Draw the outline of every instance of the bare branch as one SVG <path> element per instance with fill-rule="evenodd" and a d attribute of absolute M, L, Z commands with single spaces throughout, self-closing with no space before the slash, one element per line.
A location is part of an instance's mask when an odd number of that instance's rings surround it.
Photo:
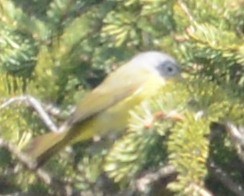
<path fill-rule="evenodd" d="M 64 114 L 63 110 L 59 109 L 61 108 L 56 107 L 52 104 L 42 104 L 44 109 L 47 113 L 52 115 L 54 117 L 59 120 L 63 120 L 62 121 L 66 120 L 68 116 L 74 112 L 75 108 L 74 106 L 73 106 L 67 109 L 69 110 Z"/>
<path fill-rule="evenodd" d="M 14 103 L 19 103 L 26 102 L 26 96 L 18 96 L 20 97 L 15 97 L 11 98 L 6 101 L 1 105 L 0 106 L 0 110 L 5 108 Z"/>
<path fill-rule="evenodd" d="M 210 191 L 203 187 L 195 183 L 191 183 L 189 187 L 189 189 L 190 189 L 192 193 L 193 190 L 195 194 L 201 196 L 213 196 L 213 195 Z"/>
<path fill-rule="evenodd" d="M 138 179 L 137 180 L 135 184 L 136 189 L 140 192 L 146 192 L 152 184 L 154 184 L 159 181 L 163 178 L 169 177 L 170 176 L 178 174 L 174 166 L 170 165 L 168 165 L 161 168 L 157 171 L 153 172 L 148 172 Z"/>
<path fill-rule="evenodd" d="M 57 126 L 54 124 L 48 114 L 46 113 L 41 104 L 38 100 L 33 97 L 29 95 L 27 95 L 27 100 L 30 105 L 34 108 L 39 115 L 40 117 L 50 130 L 54 132 L 57 132 L 58 130 Z"/>
<path fill-rule="evenodd" d="M 230 134 L 232 138 L 235 142 L 236 143 L 237 143 L 242 146 L 244 146 L 244 127 L 238 127 L 235 125 L 229 122 L 225 125 L 227 125 L 227 130 Z"/>
<path fill-rule="evenodd" d="M 21 96 L 12 98 L 8 100 L 1 105 L 0 104 L 0 109 L 3 109 L 14 103 L 23 103 L 23 102 L 29 106 L 30 106 L 35 109 L 39 116 L 45 124 L 51 131 L 56 132 L 58 131 L 58 129 L 57 127 L 51 119 L 49 115 L 47 113 L 42 106 L 42 104 L 35 98 L 29 95 L 24 95 L 26 96 Z"/>
<path fill-rule="evenodd" d="M 226 124 L 227 130 L 228 132 L 231 137 L 231 139 L 233 142 L 236 148 L 238 156 L 239 156 L 240 160 L 244 163 L 244 127 L 238 127 L 235 125 L 229 122 Z"/>
<path fill-rule="evenodd" d="M 243 196 L 244 194 L 244 189 L 242 185 L 237 183 L 233 181 L 229 175 L 219 167 L 212 161 L 211 163 L 210 161 L 209 167 L 214 177 L 218 180 L 231 191 L 237 195 L 238 196 Z"/>

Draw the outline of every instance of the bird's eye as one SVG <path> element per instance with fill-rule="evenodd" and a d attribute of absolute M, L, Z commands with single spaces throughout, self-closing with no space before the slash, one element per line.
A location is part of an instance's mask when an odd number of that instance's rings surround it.
<path fill-rule="evenodd" d="M 178 71 L 177 64 L 173 62 L 169 61 L 165 61 L 161 64 L 159 64 L 161 65 L 157 67 L 158 72 L 159 70 L 160 75 L 161 75 L 165 77 L 170 77 L 174 76 L 178 74 Z"/>
<path fill-rule="evenodd" d="M 173 68 L 171 67 L 167 67 L 167 71 L 170 72 L 174 71 L 173 70 Z"/>
<path fill-rule="evenodd" d="M 165 69 L 166 73 L 170 75 L 174 75 L 176 72 L 176 70 L 173 64 L 169 64 L 167 65 L 166 65 Z"/>

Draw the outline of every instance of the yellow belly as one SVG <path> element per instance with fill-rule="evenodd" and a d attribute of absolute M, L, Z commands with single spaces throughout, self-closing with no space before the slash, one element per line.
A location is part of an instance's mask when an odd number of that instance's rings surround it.
<path fill-rule="evenodd" d="M 75 143 L 79 141 L 82 141 L 90 139 L 96 135 L 102 135 L 112 131 L 120 131 L 124 130 L 127 126 L 129 117 L 129 111 L 139 104 L 143 101 L 148 99 L 154 95 L 158 93 L 158 91 L 163 84 L 162 83 L 163 81 L 157 78 L 153 78 L 149 83 L 144 84 L 142 88 L 138 89 L 134 94 L 115 105 L 104 111 L 98 114 L 89 120 L 83 123 L 78 127 L 74 128 L 75 130 L 70 131 L 74 133 L 76 131 L 75 136 L 71 143 Z"/>

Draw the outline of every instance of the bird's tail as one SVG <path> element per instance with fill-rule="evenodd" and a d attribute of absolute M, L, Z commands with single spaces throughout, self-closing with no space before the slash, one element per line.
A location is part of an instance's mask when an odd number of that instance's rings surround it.
<path fill-rule="evenodd" d="M 27 147 L 25 151 L 27 154 L 29 156 L 35 160 L 36 160 L 37 167 L 38 167 L 45 163 L 51 156 L 57 152 L 66 145 L 67 141 L 66 139 L 67 133 L 67 132 L 56 133 L 52 132 L 37 137 L 32 141 L 30 143 Z"/>

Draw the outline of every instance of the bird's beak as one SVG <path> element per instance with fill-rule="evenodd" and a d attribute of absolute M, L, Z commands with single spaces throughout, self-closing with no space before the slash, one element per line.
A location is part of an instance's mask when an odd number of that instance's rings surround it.
<path fill-rule="evenodd" d="M 184 80 L 183 76 L 181 75 L 183 74 L 180 74 L 175 78 L 176 82 L 183 82 Z"/>
<path fill-rule="evenodd" d="M 177 81 L 184 82 L 187 78 L 188 77 L 187 70 L 186 70 L 183 68 L 181 68 L 180 71 L 181 71 L 177 78 Z"/>

